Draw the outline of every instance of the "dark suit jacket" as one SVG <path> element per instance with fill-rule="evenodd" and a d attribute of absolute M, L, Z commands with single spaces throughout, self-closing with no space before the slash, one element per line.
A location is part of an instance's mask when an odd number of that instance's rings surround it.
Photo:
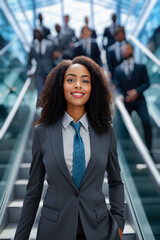
<path fill-rule="evenodd" d="M 112 43 L 113 45 L 115 41 L 114 36 L 112 36 L 110 31 L 110 27 L 106 27 L 104 30 L 102 41 L 102 44 L 103 48 L 107 51 L 108 47 L 112 45 Z M 108 43 L 107 41 L 107 45 L 104 45 L 104 38 L 107 37 Z"/>
<path fill-rule="evenodd" d="M 41 26 L 43 30 L 44 38 L 48 39 L 47 38 L 49 34 L 50 36 L 50 29 L 46 27 L 43 25 Z"/>
<path fill-rule="evenodd" d="M 100 53 L 101 55 L 97 42 L 95 40 L 91 40 L 91 55 L 87 57 L 89 57 L 102 67 L 103 65 L 102 63 Z M 74 57 L 83 55 L 86 56 L 87 56 L 86 52 L 84 51 L 83 46 L 81 41 L 80 41 L 76 43 L 75 42 L 74 53 Z"/>
<path fill-rule="evenodd" d="M 130 78 L 129 80 L 124 72 L 123 63 L 121 64 L 115 68 L 114 77 L 113 75 L 114 81 L 114 82 L 119 93 L 123 95 L 125 98 L 127 95 L 127 91 L 132 89 L 136 89 L 138 93 L 138 98 L 133 102 L 129 104 L 132 104 L 137 103 L 142 99 L 144 99 L 143 92 L 145 90 L 149 87 L 150 83 L 149 82 L 148 74 L 147 73 L 146 66 L 142 64 L 134 64 L 134 68 Z"/>
<path fill-rule="evenodd" d="M 43 124 L 39 125 L 35 128 L 33 147 L 33 158 L 30 171 L 30 175 L 21 216 L 14 240 L 27 240 L 29 236 L 39 203 L 42 191 L 44 178 L 46 173 L 48 186 L 42 209 L 41 216 L 38 228 L 37 240 L 59 240 L 76 240 L 78 217 L 79 214 L 83 227 L 87 240 L 119 240 L 118 231 L 118 227 L 124 229 L 124 219 L 123 215 L 124 207 L 124 194 L 123 185 L 120 174 L 120 170 L 117 157 L 116 142 L 112 126 L 105 134 L 97 135 L 89 123 L 89 127 L 91 146 L 91 157 L 81 184 L 79 190 L 75 186 L 64 159 L 62 133 L 62 121 L 60 120 L 55 124 L 48 126 Z M 105 170 L 108 174 L 109 192 L 111 207 L 109 211 L 105 202 L 105 197 L 102 191 L 102 187 Z"/>

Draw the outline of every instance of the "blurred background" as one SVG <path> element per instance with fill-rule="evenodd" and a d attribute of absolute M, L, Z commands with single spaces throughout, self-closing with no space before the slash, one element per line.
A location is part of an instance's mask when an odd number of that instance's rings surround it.
<path fill-rule="evenodd" d="M 125 186 L 126 222 L 122 240 L 154 240 L 160 240 L 160 59 L 160 0 L 87 0 L 0 0 L 0 239 L 13 239 L 17 223 L 20 215 L 26 187 L 31 159 L 31 151 L 34 123 L 41 111 L 36 109 L 37 99 L 43 86 L 39 86 L 40 81 L 36 72 L 42 61 L 51 58 L 51 68 L 56 66 L 63 59 L 70 59 L 78 54 L 78 48 L 83 42 L 84 37 L 82 27 L 87 27 L 94 35 L 88 36 L 97 44 L 99 51 L 99 58 L 97 62 L 103 69 L 107 77 L 110 88 L 114 95 L 113 110 L 114 108 L 113 123 L 117 139 L 118 152 L 122 175 Z M 134 46 L 134 61 L 138 64 L 144 64 L 147 70 L 150 85 L 143 93 L 147 106 L 152 132 L 152 148 L 148 149 L 145 143 L 145 129 L 142 125 L 141 119 L 134 110 L 130 116 L 116 90 L 116 85 L 109 68 L 107 56 L 109 40 L 107 30 L 113 23 L 112 18 L 114 13 L 116 17 L 116 24 L 125 30 L 125 40 Z M 43 199 L 43 195 L 30 239 L 35 239 L 38 219 Z M 106 202 L 109 206 L 106 176 L 104 182 L 104 193 L 106 197 Z M 66 25 L 73 34 L 70 40 L 66 39 L 69 34 L 65 32 Z M 38 54 L 37 46 L 42 39 L 45 40 L 42 48 Z M 47 56 L 47 43 L 52 48 L 51 56 Z M 60 35 L 60 40 L 64 41 L 63 45 L 56 45 Z M 44 70 L 43 74 L 42 85 L 48 72 Z M 41 39 L 37 38 L 35 30 L 42 34 Z M 65 16 L 69 16 L 67 26 L 65 22 Z M 48 185 L 45 181 L 44 191 Z M 117 41 L 113 36 L 113 44 Z M 35 53 L 31 50 L 35 47 Z M 84 22 L 87 16 L 88 21 Z"/>

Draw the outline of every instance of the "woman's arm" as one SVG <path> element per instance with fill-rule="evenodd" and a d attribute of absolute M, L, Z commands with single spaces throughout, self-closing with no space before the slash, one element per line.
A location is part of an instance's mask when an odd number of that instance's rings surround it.
<path fill-rule="evenodd" d="M 31 165 L 30 169 L 28 185 L 27 186 L 26 193 L 20 218 L 14 240 L 28 240 L 29 238 L 30 232 L 36 215 L 40 200 L 43 187 L 43 185 L 45 174 L 45 169 L 43 163 L 43 158 L 40 145 L 38 134 L 38 129 L 36 126 L 34 133 L 34 138 L 32 148 L 32 156 L 33 156 Z"/>

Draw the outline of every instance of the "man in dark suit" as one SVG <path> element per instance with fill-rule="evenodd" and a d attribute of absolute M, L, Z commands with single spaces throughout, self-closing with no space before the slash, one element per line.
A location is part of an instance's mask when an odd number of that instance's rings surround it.
<path fill-rule="evenodd" d="M 39 13 L 38 16 L 40 27 L 42 28 L 43 32 L 43 37 L 47 39 L 48 37 L 49 34 L 50 36 L 50 29 L 43 25 L 43 17 L 41 13 Z"/>
<path fill-rule="evenodd" d="M 116 22 L 116 14 L 114 14 L 116 13 L 112 14 L 112 24 L 104 29 L 104 31 L 102 41 L 102 45 L 104 49 L 106 52 L 106 59 L 107 57 L 107 53 L 108 47 L 109 47 L 113 44 L 115 43 L 115 37 L 114 37 L 116 32 L 120 26 L 120 24 L 119 26 Z"/>
<path fill-rule="evenodd" d="M 125 31 L 123 27 L 119 27 L 115 34 L 115 40 L 116 40 L 114 44 L 109 47 L 107 53 L 107 59 L 108 69 L 110 73 L 110 76 L 114 82 L 114 79 L 112 78 L 114 71 L 115 67 L 119 65 L 123 60 L 122 49 L 123 45 L 126 44 L 127 41 L 126 40 Z"/>
<path fill-rule="evenodd" d="M 53 58 L 54 46 L 52 42 L 44 38 L 43 37 L 43 30 L 42 32 L 41 28 L 37 28 L 35 29 L 34 30 L 34 40 L 32 45 L 30 49 L 27 66 L 27 72 L 28 76 L 32 77 L 34 76 L 35 77 L 36 87 L 38 91 L 38 96 L 39 96 L 43 88 L 45 81 L 46 77 L 52 69 L 54 65 L 53 64 Z M 33 58 L 36 62 L 36 69 L 34 73 L 32 71 L 32 62 Z"/>
<path fill-rule="evenodd" d="M 103 64 L 102 63 L 100 54 L 101 54 L 97 43 L 96 40 L 91 38 L 92 32 L 89 28 L 85 26 L 86 27 L 82 27 L 81 34 L 81 38 L 78 42 L 74 44 L 74 56 L 80 56 L 82 55 L 90 57 L 92 59 L 98 64 L 102 67 Z"/>
<path fill-rule="evenodd" d="M 141 64 L 137 64 L 134 62 L 133 53 L 133 47 L 128 42 L 127 44 L 123 46 L 123 51 L 122 51 L 124 59 L 124 60 L 120 65 L 115 68 L 114 75 L 114 82 L 116 86 L 117 90 L 121 95 L 124 102 L 125 106 L 129 113 L 131 115 L 132 111 L 136 111 L 138 114 L 142 122 L 144 128 L 144 132 L 146 145 L 148 147 L 149 151 L 151 150 L 152 134 L 150 121 L 146 103 L 143 93 L 143 91 L 147 89 L 150 85 L 148 76 L 147 71 L 145 65 Z"/>

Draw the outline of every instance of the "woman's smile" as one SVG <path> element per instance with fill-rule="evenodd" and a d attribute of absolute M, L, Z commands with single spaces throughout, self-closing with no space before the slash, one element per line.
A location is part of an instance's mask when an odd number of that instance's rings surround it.
<path fill-rule="evenodd" d="M 84 95 L 84 93 L 82 92 L 76 91 L 71 93 L 73 97 L 78 98 L 82 98 Z"/>

